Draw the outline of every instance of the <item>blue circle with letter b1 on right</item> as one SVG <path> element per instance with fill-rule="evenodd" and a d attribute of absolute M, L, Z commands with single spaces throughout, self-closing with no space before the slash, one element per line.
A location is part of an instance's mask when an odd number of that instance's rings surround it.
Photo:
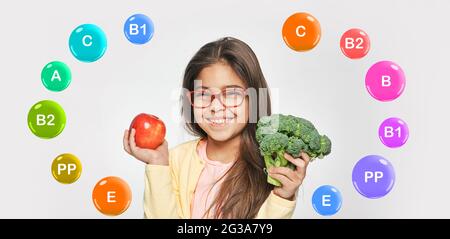
<path fill-rule="evenodd" d="M 136 14 L 129 17 L 126 21 L 124 25 L 124 33 L 126 37 L 131 43 L 140 45 L 149 42 L 153 36 L 154 32 L 154 26 L 152 20 L 147 16 L 143 14 Z"/>
<path fill-rule="evenodd" d="M 315 190 L 312 199 L 312 203 L 313 207 L 318 214 L 325 216 L 330 216 L 336 214 L 340 210 L 342 203 L 342 198 L 341 194 L 338 189 L 333 186 L 329 185 L 323 185 Z"/>

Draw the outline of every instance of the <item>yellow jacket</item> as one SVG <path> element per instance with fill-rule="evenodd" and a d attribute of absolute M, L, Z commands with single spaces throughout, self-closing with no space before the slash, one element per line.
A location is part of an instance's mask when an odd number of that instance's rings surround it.
<path fill-rule="evenodd" d="M 157 165 L 146 165 L 145 180 L 144 205 L 144 214 L 145 218 L 179 218 L 186 219 L 191 218 L 191 204 L 196 186 L 200 175 L 204 166 L 204 162 L 198 154 L 196 148 L 200 139 L 196 139 L 182 144 L 174 148 L 169 151 L 169 166 Z M 256 218 L 291 218 L 296 205 L 296 201 L 287 200 L 278 196 L 271 192 L 266 200 L 261 207 Z"/>

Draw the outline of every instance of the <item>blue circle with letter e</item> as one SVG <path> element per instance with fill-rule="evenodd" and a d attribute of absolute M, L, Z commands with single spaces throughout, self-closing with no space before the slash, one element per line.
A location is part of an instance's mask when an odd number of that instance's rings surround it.
<path fill-rule="evenodd" d="M 105 34 L 101 28 L 93 24 L 83 24 L 74 29 L 71 34 L 69 40 L 69 44 L 70 50 L 74 57 L 79 60 L 83 62 L 92 62 L 96 61 L 101 58 L 104 54 L 106 50 L 107 46 L 107 40 Z"/>
<path fill-rule="evenodd" d="M 342 203 L 342 198 L 341 194 L 338 189 L 332 186 L 328 185 L 323 185 L 315 190 L 312 199 L 312 203 L 313 207 L 318 214 L 325 216 L 329 216 L 333 215 L 339 211 L 341 207 Z"/>
<path fill-rule="evenodd" d="M 126 21 L 124 25 L 124 33 L 126 37 L 131 43 L 136 44 L 144 44 L 151 40 L 153 36 L 154 32 L 154 26 L 152 20 L 148 16 L 141 14 L 136 14 L 129 17 Z"/>

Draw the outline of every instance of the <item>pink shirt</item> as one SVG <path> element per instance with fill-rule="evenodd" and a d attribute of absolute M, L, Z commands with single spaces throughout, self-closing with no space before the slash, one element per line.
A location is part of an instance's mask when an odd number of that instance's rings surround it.
<path fill-rule="evenodd" d="M 232 162 L 226 164 L 208 159 L 206 152 L 206 148 L 207 144 L 206 140 L 201 140 L 198 145 L 197 151 L 201 159 L 205 162 L 204 167 L 201 173 L 195 189 L 194 195 L 191 207 L 192 212 L 191 215 L 192 218 L 208 218 L 208 216 L 204 216 L 205 213 L 209 208 L 214 201 L 217 194 L 224 179 L 223 177 L 218 183 L 217 180 L 223 176 L 232 165 Z M 211 209 L 210 213 L 211 217 L 215 212 Z"/>

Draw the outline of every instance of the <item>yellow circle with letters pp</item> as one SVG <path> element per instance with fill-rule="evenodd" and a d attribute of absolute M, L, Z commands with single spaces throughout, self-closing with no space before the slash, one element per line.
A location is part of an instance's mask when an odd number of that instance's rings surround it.
<path fill-rule="evenodd" d="M 73 183 L 77 181 L 81 175 L 82 169 L 81 161 L 73 154 L 66 153 L 58 156 L 54 159 L 51 168 L 53 177 L 59 182 L 63 184 L 69 184 Z"/>

